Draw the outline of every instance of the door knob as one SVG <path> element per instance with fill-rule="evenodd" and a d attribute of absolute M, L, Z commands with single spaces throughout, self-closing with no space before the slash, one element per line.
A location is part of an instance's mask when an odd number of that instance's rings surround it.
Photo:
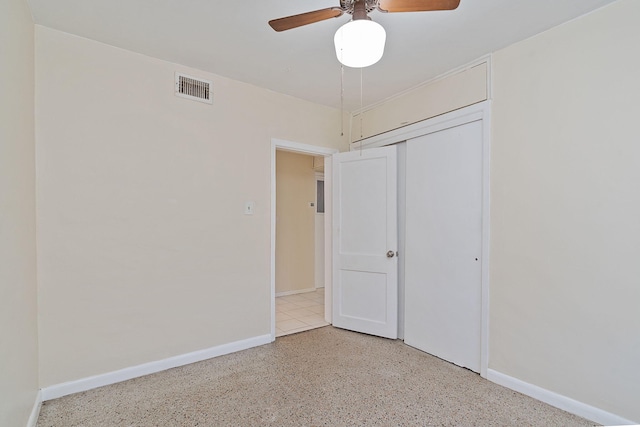
<path fill-rule="evenodd" d="M 395 254 L 395 252 L 390 250 L 389 250 L 386 255 L 389 258 L 393 258 Z"/>

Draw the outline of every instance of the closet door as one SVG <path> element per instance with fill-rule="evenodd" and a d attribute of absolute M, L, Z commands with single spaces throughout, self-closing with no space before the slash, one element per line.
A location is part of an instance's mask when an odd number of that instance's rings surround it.
<path fill-rule="evenodd" d="M 407 141 L 406 184 L 405 319 L 405 343 L 463 367 L 479 372 L 481 352 L 481 317 L 482 295 L 481 291 L 482 211 L 482 121 L 476 121 L 413 139 Z"/>
<path fill-rule="evenodd" d="M 397 255 L 397 167 L 396 146 L 391 146 L 337 154 L 333 156 L 333 325 L 337 327 L 393 339 L 397 338 L 398 327 L 397 286 L 398 268 Z"/>

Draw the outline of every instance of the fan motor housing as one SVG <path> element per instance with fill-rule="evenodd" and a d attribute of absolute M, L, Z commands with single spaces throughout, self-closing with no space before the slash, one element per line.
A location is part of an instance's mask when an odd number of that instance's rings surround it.
<path fill-rule="evenodd" d="M 355 6 L 356 0 L 340 0 L 340 7 L 344 12 L 349 14 L 353 14 Z M 372 11 L 377 8 L 378 0 L 359 0 L 365 2 L 366 13 L 368 13 Z"/>

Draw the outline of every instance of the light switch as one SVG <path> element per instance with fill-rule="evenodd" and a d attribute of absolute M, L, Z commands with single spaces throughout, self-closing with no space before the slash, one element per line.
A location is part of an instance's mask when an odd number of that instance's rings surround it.
<path fill-rule="evenodd" d="M 244 214 L 247 215 L 253 215 L 254 213 L 255 207 L 255 203 L 252 201 L 246 201 L 245 203 Z"/>

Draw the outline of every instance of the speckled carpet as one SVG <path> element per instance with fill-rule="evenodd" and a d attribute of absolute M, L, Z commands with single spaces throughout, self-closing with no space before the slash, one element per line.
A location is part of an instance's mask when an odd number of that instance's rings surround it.
<path fill-rule="evenodd" d="M 595 424 L 485 380 L 478 375 L 407 346 L 403 343 L 337 329 L 330 326 L 276 339 L 275 343 L 50 401 L 44 403 L 38 421 L 38 427 L 107 426 L 587 426 Z"/>

